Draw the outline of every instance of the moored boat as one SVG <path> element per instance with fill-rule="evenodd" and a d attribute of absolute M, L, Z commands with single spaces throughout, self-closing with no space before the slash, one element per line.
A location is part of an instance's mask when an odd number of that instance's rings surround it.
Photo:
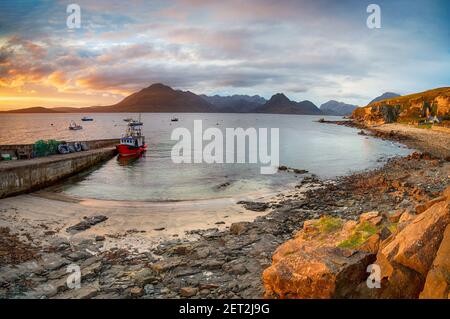
<path fill-rule="evenodd" d="M 178 120 L 178 118 L 176 117 L 174 117 L 172 118 L 171 119 L 172 122 L 177 122 Z"/>
<path fill-rule="evenodd" d="M 84 121 L 93 121 L 93 118 L 84 116 L 81 120 Z"/>
<path fill-rule="evenodd" d="M 81 130 L 82 128 L 82 126 L 77 124 L 73 121 L 71 121 L 69 125 L 69 130 Z"/>
<path fill-rule="evenodd" d="M 145 142 L 145 138 L 142 134 L 142 130 L 141 128 L 143 124 L 141 121 L 130 121 L 128 124 L 127 130 L 123 137 L 120 140 L 120 144 L 116 145 L 116 148 L 120 156 L 134 156 L 139 155 L 143 153 L 147 150 L 147 145 Z"/>

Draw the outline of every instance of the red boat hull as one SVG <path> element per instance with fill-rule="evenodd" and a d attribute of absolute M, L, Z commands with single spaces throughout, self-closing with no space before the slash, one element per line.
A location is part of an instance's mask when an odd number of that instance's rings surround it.
<path fill-rule="evenodd" d="M 127 145 L 120 144 L 115 146 L 120 156 L 130 156 L 139 155 L 146 151 L 147 149 L 147 144 L 144 144 L 144 145 L 140 147 L 136 147 Z"/>

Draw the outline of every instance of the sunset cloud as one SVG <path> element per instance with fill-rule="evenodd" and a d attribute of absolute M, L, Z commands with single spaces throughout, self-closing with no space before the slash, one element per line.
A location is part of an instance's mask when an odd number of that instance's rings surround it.
<path fill-rule="evenodd" d="M 382 29 L 371 30 L 366 27 L 366 3 L 359 1 L 315 1 L 273 0 L 223 1 L 189 0 L 161 1 L 89 1 L 79 0 L 82 11 L 82 29 L 68 30 L 65 24 L 66 16 L 66 1 L 21 1 L 21 5 L 11 2 L 1 2 L 0 35 L 0 108 L 41 105 L 56 106 L 83 106 L 112 104 L 129 94 L 155 82 L 162 82 L 177 88 L 210 94 L 259 94 L 269 98 L 273 93 L 282 91 L 297 100 L 308 99 L 319 105 L 329 99 L 339 99 L 349 103 L 364 104 L 373 97 L 387 90 L 406 93 L 448 85 L 450 70 L 450 53 L 448 49 L 449 5 L 446 1 L 379 1 L 382 11 Z"/>

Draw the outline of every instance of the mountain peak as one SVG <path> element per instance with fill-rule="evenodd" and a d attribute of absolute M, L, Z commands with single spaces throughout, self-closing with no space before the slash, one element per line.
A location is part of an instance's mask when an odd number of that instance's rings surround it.
<path fill-rule="evenodd" d="M 162 90 L 173 90 L 172 88 L 168 86 L 161 83 L 154 83 L 152 84 L 148 87 L 145 89 Z"/>
<path fill-rule="evenodd" d="M 390 92 L 386 92 L 381 95 L 377 97 L 368 103 L 370 104 L 374 102 L 380 101 L 386 99 L 402 96 L 396 93 Z"/>
<path fill-rule="evenodd" d="M 285 103 L 283 102 L 289 103 L 292 101 L 288 98 L 282 93 L 275 93 L 270 99 L 268 103 Z"/>

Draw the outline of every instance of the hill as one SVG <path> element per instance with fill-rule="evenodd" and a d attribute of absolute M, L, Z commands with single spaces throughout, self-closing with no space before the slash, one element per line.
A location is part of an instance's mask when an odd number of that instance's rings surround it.
<path fill-rule="evenodd" d="M 213 105 L 194 93 L 187 91 L 175 90 L 168 86 L 158 83 L 157 83 L 150 86 L 130 95 L 118 103 L 110 106 L 96 106 L 83 109 L 88 112 L 213 112 L 214 108 Z"/>
<path fill-rule="evenodd" d="M 369 125 L 397 122 L 417 123 L 431 116 L 436 116 L 442 120 L 450 120 L 450 87 L 443 87 L 403 96 L 399 96 L 374 102 L 362 108 L 357 108 L 352 114 L 352 118 Z"/>
<path fill-rule="evenodd" d="M 13 113 L 17 114 L 24 113 L 63 113 L 63 112 L 49 108 L 41 107 L 30 107 L 28 108 L 19 109 L 15 110 L 11 110 L 0 112 L 1 113 Z"/>

